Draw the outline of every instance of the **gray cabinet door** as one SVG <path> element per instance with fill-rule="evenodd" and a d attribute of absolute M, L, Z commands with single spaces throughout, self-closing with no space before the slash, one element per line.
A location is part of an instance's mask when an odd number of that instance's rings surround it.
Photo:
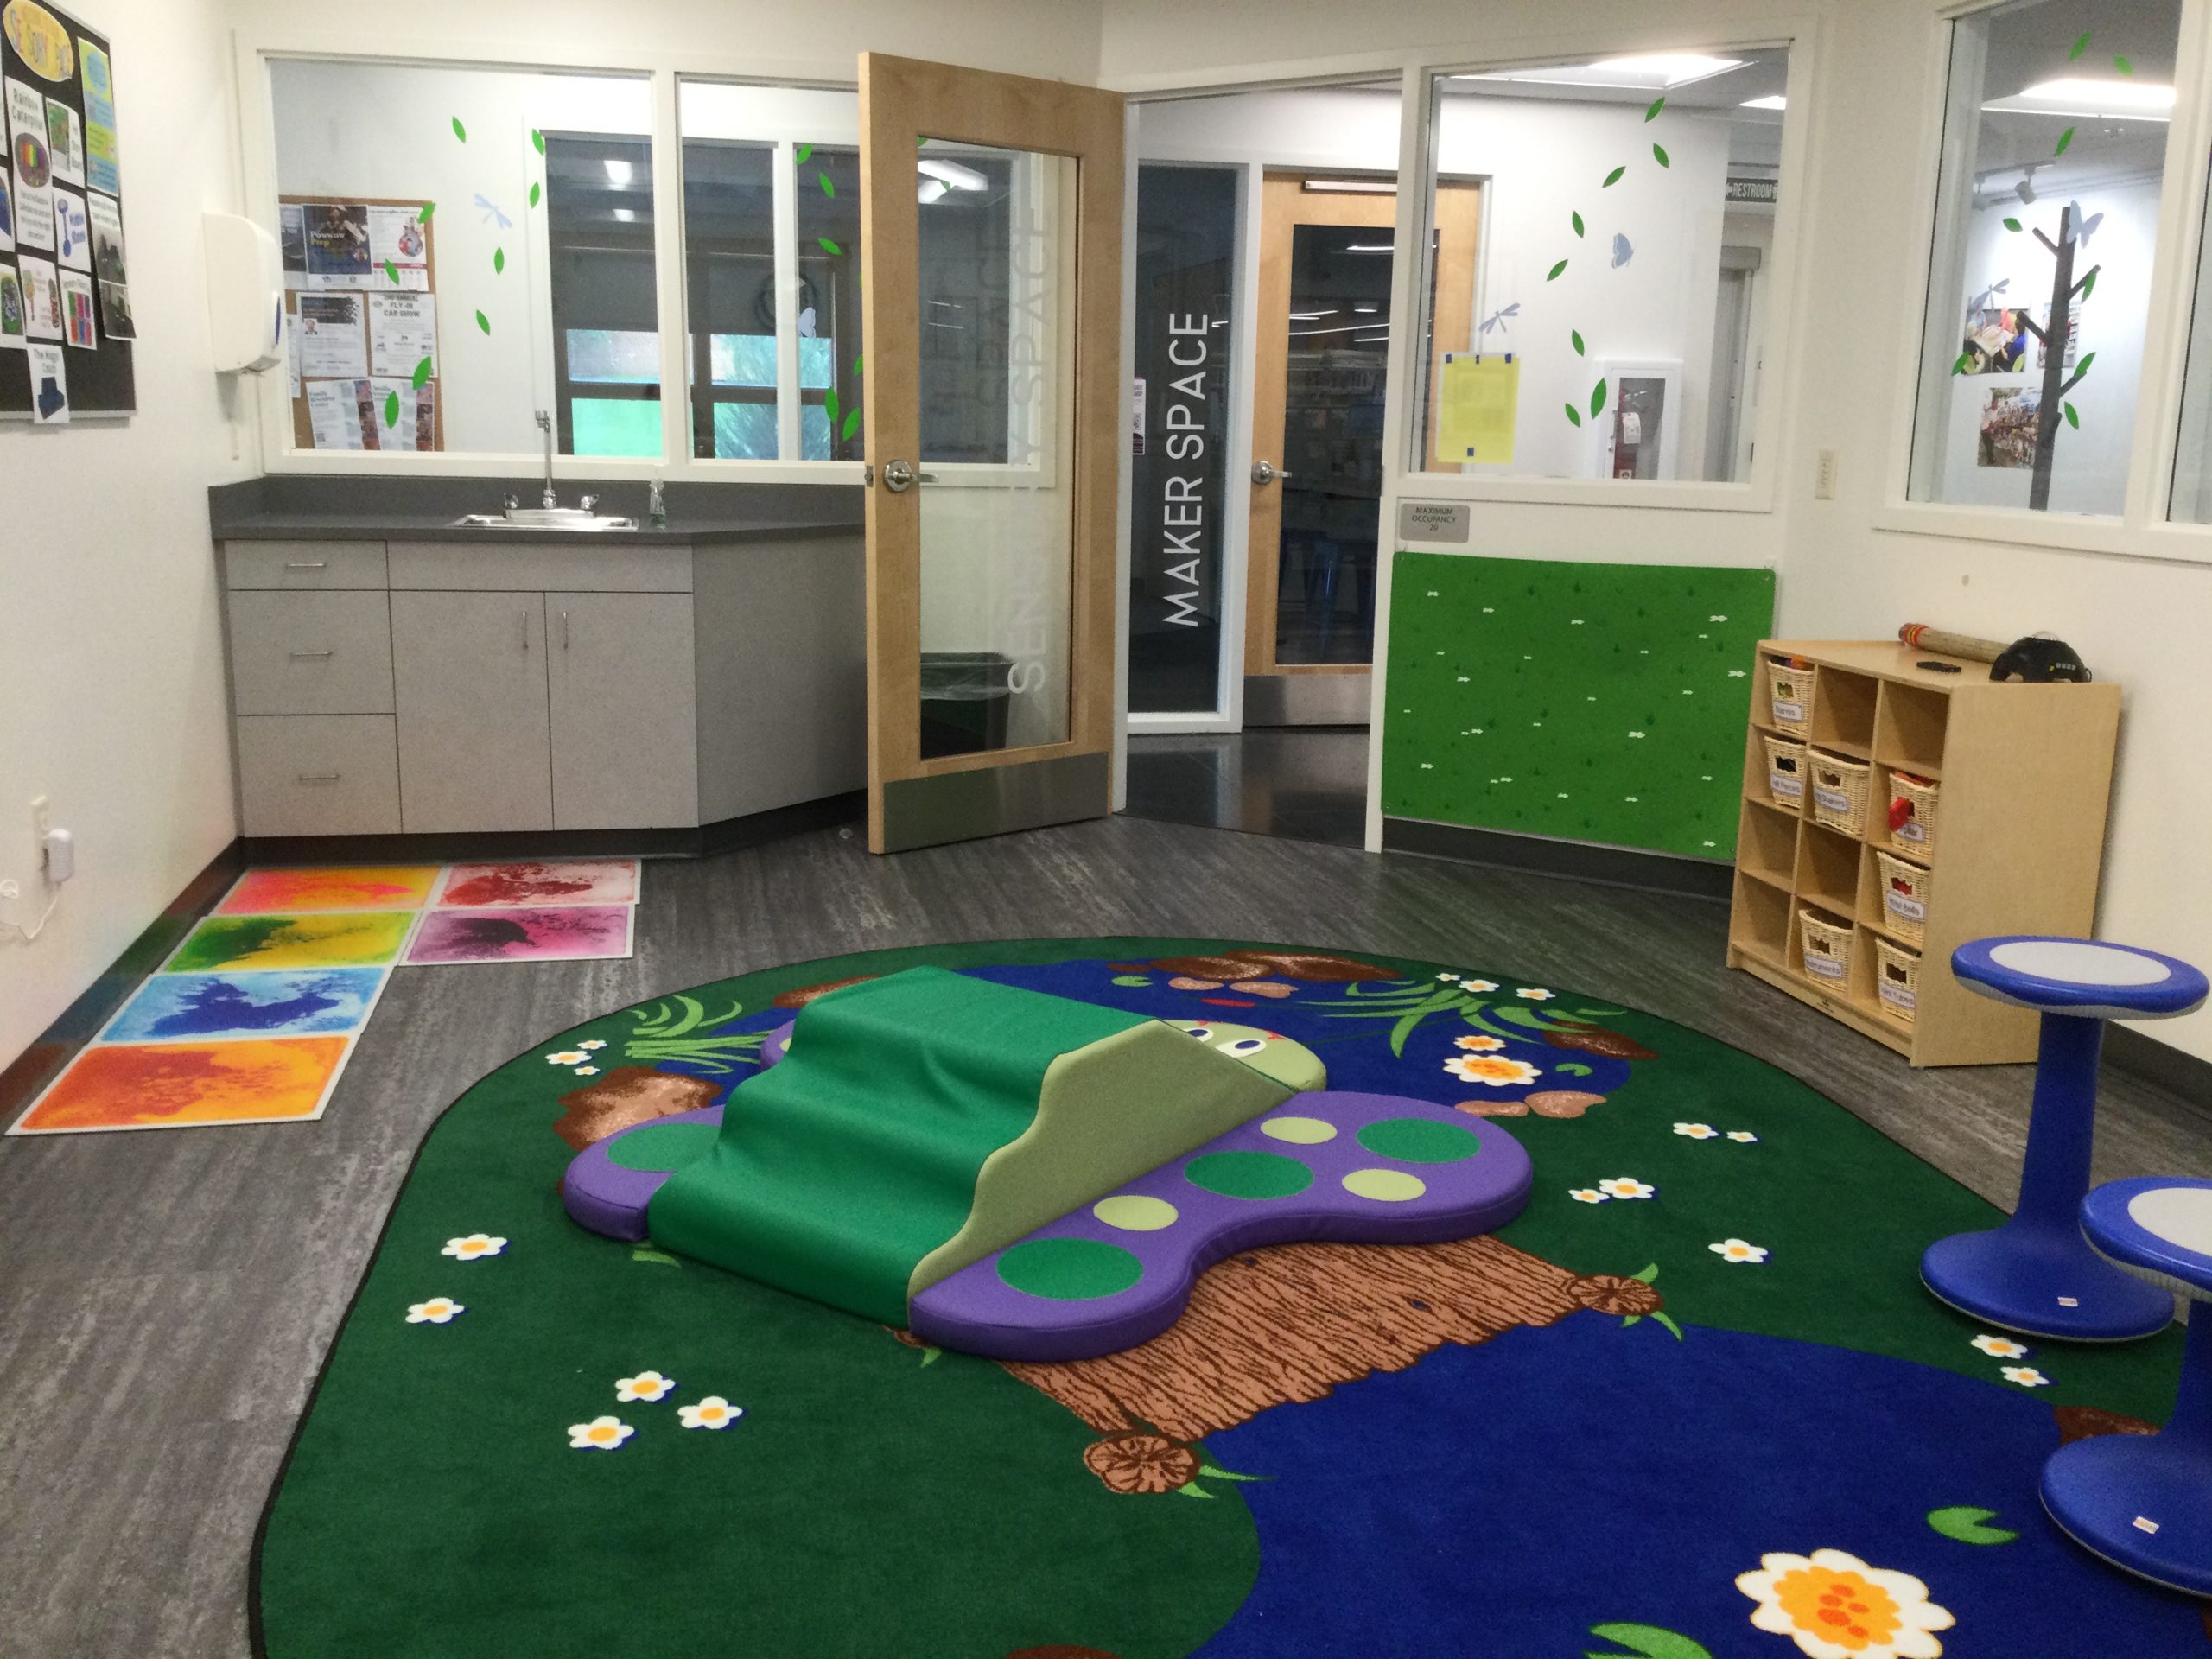
<path fill-rule="evenodd" d="M 692 599 L 689 594 L 551 593 L 545 596 L 549 643 L 554 823 L 562 830 L 689 827 L 699 823 Z"/>
<path fill-rule="evenodd" d="M 394 592 L 391 598 L 403 822 L 408 833 L 543 830 L 552 827 L 544 594 L 533 592 Z"/>

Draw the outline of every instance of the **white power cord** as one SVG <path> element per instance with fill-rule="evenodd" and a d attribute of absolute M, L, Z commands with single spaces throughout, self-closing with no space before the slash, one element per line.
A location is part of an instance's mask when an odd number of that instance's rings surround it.
<path fill-rule="evenodd" d="M 58 908 L 61 894 L 58 886 L 38 921 L 28 929 L 12 921 L 0 920 L 0 928 L 15 934 L 26 944 L 36 941 Z M 0 880 L 0 901 L 12 902 L 21 898 L 21 887 L 13 880 Z"/>

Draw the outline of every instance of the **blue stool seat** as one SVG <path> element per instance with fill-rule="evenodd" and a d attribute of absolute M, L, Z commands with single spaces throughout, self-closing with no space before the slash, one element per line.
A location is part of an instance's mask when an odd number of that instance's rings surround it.
<path fill-rule="evenodd" d="M 2011 936 L 1972 941 L 1954 951 L 1952 971 L 1967 988 L 1999 1001 L 2042 1012 L 2038 1068 L 2019 1199 L 2012 1220 L 1995 1230 L 1953 1236 L 1931 1245 L 1922 1259 L 1922 1280 L 1936 1297 L 1980 1321 L 2051 1340 L 2123 1341 L 2154 1334 L 2172 1319 L 2171 1297 L 2107 1264 L 2083 1241 L 2076 1214 L 2088 1190 L 2098 1064 L 2106 1020 L 2174 1017 L 2202 1007 L 2212 986 L 2193 966 L 2157 953 L 2088 940 L 2039 936 Z"/>
<path fill-rule="evenodd" d="M 2110 1183 L 2090 1193 L 2080 1208 L 2081 1231 L 2100 1256 L 2164 1296 L 2170 1292 L 2194 1301 L 2179 1394 L 2166 1428 L 2154 1438 L 2118 1434 L 2082 1440 L 2061 1449 L 2046 1465 L 2041 1489 L 2045 1507 L 2060 1526 L 2088 1550 L 2133 1573 L 2199 1597 L 2212 1596 L 2212 1315 L 2203 1306 L 2212 1300 L 2212 1180 L 2148 1177 Z"/>

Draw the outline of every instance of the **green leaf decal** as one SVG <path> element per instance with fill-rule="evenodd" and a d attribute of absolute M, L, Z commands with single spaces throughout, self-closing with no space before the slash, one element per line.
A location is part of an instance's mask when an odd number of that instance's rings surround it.
<path fill-rule="evenodd" d="M 400 414 L 400 403 L 397 391 L 388 392 L 384 407 L 385 425 L 388 428 L 396 426 Z"/>
<path fill-rule="evenodd" d="M 1571 330 L 1570 336 L 1573 347 L 1577 355 L 1586 355 L 1584 340 L 1578 331 Z"/>
<path fill-rule="evenodd" d="M 2018 218 L 2007 216 L 2001 222 L 2009 232 L 2018 232 L 2024 228 L 2022 223 Z"/>
<path fill-rule="evenodd" d="M 488 336 L 492 332 L 490 321 L 485 313 L 480 309 L 475 312 L 474 316 L 477 325 L 481 332 Z"/>
<path fill-rule="evenodd" d="M 1616 183 L 1624 175 L 1626 169 L 1625 164 L 1615 168 L 1606 175 L 1600 188 L 1610 188 Z"/>
<path fill-rule="evenodd" d="M 1593 389 L 1589 404 L 1589 412 L 1593 419 L 1603 411 L 1606 400 L 1608 387 L 1606 379 L 1601 378 Z"/>
<path fill-rule="evenodd" d="M 1926 1516 L 1927 1523 L 1940 1535 L 1964 1543 L 1980 1546 L 1997 1546 L 2014 1541 L 2019 1535 L 2014 1530 L 1986 1525 L 1996 1514 L 1988 1509 L 1968 1506 L 1955 1506 L 1936 1509 Z"/>
<path fill-rule="evenodd" d="M 493 261 L 495 274 L 503 274 L 505 261 L 503 248 L 495 247 Z"/>
<path fill-rule="evenodd" d="M 849 442 L 857 432 L 861 424 L 862 411 L 857 408 L 848 411 L 841 429 L 842 438 Z"/>
<path fill-rule="evenodd" d="M 530 207 L 536 207 L 541 200 L 542 189 L 538 183 L 533 182 L 530 188 L 527 200 Z"/>
<path fill-rule="evenodd" d="M 2115 55 L 2113 60 L 2115 67 L 2122 75 L 2133 75 L 2133 67 L 2130 60 L 2123 55 Z"/>
<path fill-rule="evenodd" d="M 798 164 L 803 165 L 810 159 L 814 149 L 812 143 L 799 144 L 795 149 L 795 160 Z"/>
<path fill-rule="evenodd" d="M 1664 106 L 1666 100 L 1663 95 L 1651 102 L 1644 114 L 1644 121 L 1649 122 L 1656 118 Z"/>
<path fill-rule="evenodd" d="M 1670 162 L 1667 151 L 1660 145 L 1654 143 L 1652 147 L 1652 152 L 1654 158 L 1662 168 L 1670 168 Z"/>
<path fill-rule="evenodd" d="M 856 354 L 852 365 L 851 373 L 856 378 L 862 377 L 864 354 Z"/>
<path fill-rule="evenodd" d="M 828 419 L 834 428 L 839 417 L 840 403 L 835 389 L 831 388 L 824 391 L 824 404 Z"/>
<path fill-rule="evenodd" d="M 1582 417 L 1577 407 L 1573 403 L 1568 403 L 1564 405 L 1566 414 L 1571 423 L 1579 428 L 1582 423 Z"/>
<path fill-rule="evenodd" d="M 461 120 L 456 116 L 453 118 L 451 123 L 452 130 L 457 140 L 467 143 L 467 130 Z"/>
<path fill-rule="evenodd" d="M 1561 275 L 1567 267 L 1568 260 L 1563 258 L 1549 270 L 1546 281 L 1554 280 Z"/>
<path fill-rule="evenodd" d="M 2097 354 L 2094 350 L 2082 357 L 2077 365 L 2075 378 L 2077 378 L 2087 374 Z"/>
<path fill-rule="evenodd" d="M 1970 366 L 1971 359 L 1970 353 L 1962 352 L 1954 363 L 1951 372 L 1955 375 L 1963 375 Z"/>
<path fill-rule="evenodd" d="M 419 223 L 429 224 L 433 215 L 436 204 L 432 201 L 424 203 L 419 213 L 417 218 Z"/>
<path fill-rule="evenodd" d="M 826 237 L 818 237 L 817 242 L 823 251 L 834 257 L 842 255 L 843 251 L 837 243 Z"/>
<path fill-rule="evenodd" d="M 1616 1645 L 1637 1659 L 1713 1659 L 1709 1649 L 1688 1637 L 1658 1627 L 1636 1623 L 1608 1623 L 1592 1627 L 1591 1635 Z M 1592 1653 L 1587 1659 L 1624 1659 L 1623 1654 Z"/>
<path fill-rule="evenodd" d="M 1579 212 L 1572 212 L 1571 216 L 1572 228 L 1578 238 L 1585 237 L 1586 232 L 1585 222 Z"/>
<path fill-rule="evenodd" d="M 2077 410 L 2069 400 L 2063 404 L 2063 413 L 2069 426 L 2078 430 L 2081 423 Z"/>
<path fill-rule="evenodd" d="M 2084 31 L 2073 44 L 2067 55 L 2069 62 L 2078 60 L 2083 54 L 2091 38 L 2091 32 Z"/>
<path fill-rule="evenodd" d="M 418 390 L 430 379 L 434 372 L 433 359 L 427 355 L 420 359 L 411 373 L 411 385 Z"/>
<path fill-rule="evenodd" d="M 400 279 L 396 264 L 388 259 L 385 264 L 383 269 L 388 278 L 395 286 L 399 283 Z"/>
<path fill-rule="evenodd" d="M 531 142 L 537 153 L 542 156 L 545 152 L 545 143 L 542 130 L 532 129 L 531 132 Z"/>
<path fill-rule="evenodd" d="M 2082 281 L 2082 297 L 2087 299 L 2093 291 L 2101 268 L 2099 264 L 2093 267 Z"/>
<path fill-rule="evenodd" d="M 834 182 L 826 171 L 817 171 L 817 181 L 820 188 L 826 197 L 834 198 L 836 194 Z"/>
<path fill-rule="evenodd" d="M 2063 156 L 2075 136 L 2076 129 L 2069 125 L 2060 136 L 2054 149 L 2054 157 Z"/>

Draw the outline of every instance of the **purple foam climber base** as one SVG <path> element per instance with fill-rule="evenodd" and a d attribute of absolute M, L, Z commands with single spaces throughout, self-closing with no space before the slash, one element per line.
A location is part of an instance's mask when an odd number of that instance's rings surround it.
<path fill-rule="evenodd" d="M 612 1151 L 627 1139 L 645 1131 L 672 1126 L 696 1125 L 718 1128 L 723 1118 L 723 1106 L 665 1116 L 631 1126 L 586 1148 L 573 1159 L 563 1179 L 560 1195 L 570 1217 L 589 1230 L 625 1242 L 641 1242 L 648 1236 L 646 1211 L 650 1202 L 672 1170 L 632 1168 L 615 1160 Z M 761 1048 L 760 1066 L 763 1071 L 779 1063 L 787 1051 L 793 1023 L 788 1022 L 768 1035 Z"/>
<path fill-rule="evenodd" d="M 1511 1220 L 1525 1205 L 1534 1177 L 1526 1151 L 1495 1123 L 1427 1102 L 1382 1095 L 1325 1091 L 1306 1093 L 941 1281 L 910 1300 L 909 1327 L 925 1343 L 996 1359 L 1050 1363 L 1093 1357 L 1136 1345 L 1173 1325 L 1205 1268 L 1242 1249 L 1290 1242 L 1431 1243 L 1484 1234 Z"/>

